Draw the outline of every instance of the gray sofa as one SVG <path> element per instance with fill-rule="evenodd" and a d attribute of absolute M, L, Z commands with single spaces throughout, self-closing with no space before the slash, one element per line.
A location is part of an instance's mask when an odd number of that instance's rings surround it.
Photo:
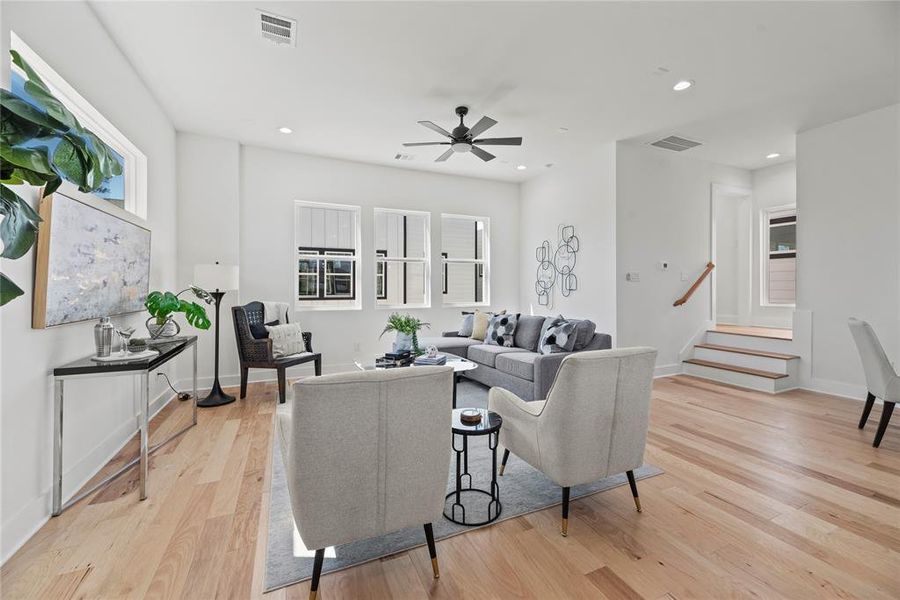
<path fill-rule="evenodd" d="M 422 338 L 419 342 L 422 348 L 433 345 L 443 352 L 467 358 L 478 364 L 478 368 L 461 373 L 466 377 L 490 387 L 500 387 L 508 390 L 525 400 L 540 400 L 546 398 L 564 358 L 575 352 L 610 349 L 612 340 L 610 335 L 602 333 L 593 333 L 590 338 L 577 341 L 574 352 L 563 352 L 543 355 L 536 350 L 545 317 L 540 316 L 520 315 L 514 336 L 514 347 L 491 345 L 481 341 L 459 336 L 457 331 L 443 332 L 441 337 Z"/>

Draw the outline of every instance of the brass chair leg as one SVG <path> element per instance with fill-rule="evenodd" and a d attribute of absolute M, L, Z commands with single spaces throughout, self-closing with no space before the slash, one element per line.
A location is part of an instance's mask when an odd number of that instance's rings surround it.
<path fill-rule="evenodd" d="M 562 494 L 563 498 L 562 503 L 562 511 L 561 534 L 563 537 L 567 537 L 568 529 L 569 496 L 570 492 L 570 487 L 562 487 Z"/>
<path fill-rule="evenodd" d="M 504 451 L 498 473 L 499 473 L 499 476 L 503 476 L 505 469 L 506 464 L 509 457 L 510 453 L 509 449 L 504 449 Z"/>
<path fill-rule="evenodd" d="M 314 563 L 309 595 L 309 600 L 316 600 L 321 572 L 323 564 L 325 549 L 323 548 L 315 551 Z"/>
<path fill-rule="evenodd" d="M 427 522 L 424 526 L 425 534 L 432 565 L 434 578 L 439 579 L 440 575 L 436 552 L 436 547 L 434 539 L 432 524 Z"/>

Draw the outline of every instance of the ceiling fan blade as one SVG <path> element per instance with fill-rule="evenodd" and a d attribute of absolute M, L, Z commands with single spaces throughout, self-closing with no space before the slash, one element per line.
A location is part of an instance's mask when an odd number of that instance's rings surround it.
<path fill-rule="evenodd" d="M 486 162 L 491 160 L 495 158 L 494 155 L 478 147 L 473 145 L 471 148 L 471 152 Z"/>
<path fill-rule="evenodd" d="M 496 145 L 521 145 L 523 138 L 519 137 L 509 137 L 507 138 L 486 138 L 475 140 L 471 143 L 475 144 Z"/>
<path fill-rule="evenodd" d="M 402 145 L 407 147 L 418 146 L 441 145 L 448 145 L 452 142 L 422 142 L 418 143 L 403 143 Z"/>
<path fill-rule="evenodd" d="M 443 162 L 447 160 L 453 153 L 454 155 L 454 150 L 451 148 L 441 155 L 434 161 L 437 162 Z"/>
<path fill-rule="evenodd" d="M 471 140 L 476 137 L 491 127 L 497 124 L 497 121 L 486 116 L 484 116 L 469 130 L 468 134 Z"/>
<path fill-rule="evenodd" d="M 424 126 L 436 132 L 449 138 L 452 138 L 452 134 L 441 127 L 430 121 L 418 121 L 419 124 Z"/>

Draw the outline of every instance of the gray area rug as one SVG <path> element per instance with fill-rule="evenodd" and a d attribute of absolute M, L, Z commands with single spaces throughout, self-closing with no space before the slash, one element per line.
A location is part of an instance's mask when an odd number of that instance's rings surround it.
<path fill-rule="evenodd" d="M 274 450 L 269 515 L 265 583 L 266 592 L 309 579 L 312 573 L 314 549 L 306 549 L 296 532 L 291 511 L 284 466 L 278 445 Z M 560 504 L 561 492 L 559 487 L 525 462 L 512 455 L 508 461 L 504 476 L 498 478 L 502 511 L 497 522 Z M 425 539 L 421 525 L 386 535 L 339 546 L 327 551 L 322 570 L 324 574 L 424 545 Z M 489 489 L 491 455 L 485 438 L 469 438 L 469 470 L 472 474 L 474 487 Z M 458 406 L 485 408 L 487 404 L 487 388 L 470 381 L 461 381 L 458 390 Z M 573 487 L 570 493 L 573 499 L 613 488 L 627 483 L 626 475 L 622 474 L 589 484 Z M 468 520 L 475 522 L 484 519 L 488 497 L 471 493 L 464 501 Z M 475 529 L 455 524 L 446 519 L 441 519 L 433 524 L 435 539 L 441 539 Z M 663 473 L 662 469 L 646 464 L 635 472 L 636 479 L 641 479 Z M 455 489 L 455 460 L 448 475 L 448 492 Z M 498 452 L 498 466 L 503 450 Z"/>

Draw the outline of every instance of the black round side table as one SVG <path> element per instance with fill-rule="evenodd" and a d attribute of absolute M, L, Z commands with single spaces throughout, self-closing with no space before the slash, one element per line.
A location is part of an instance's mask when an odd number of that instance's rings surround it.
<path fill-rule="evenodd" d="M 479 526 L 493 522 L 499 517 L 502 508 L 499 496 L 499 486 L 497 480 L 497 449 L 499 441 L 499 433 L 502 423 L 501 416 L 486 409 L 478 409 L 482 414 L 482 421 L 475 425 L 467 425 L 461 421 L 460 416 L 463 409 L 454 409 L 452 413 L 452 443 L 456 461 L 455 490 L 446 495 L 445 499 L 453 498 L 449 513 L 445 505 L 444 517 L 456 524 L 467 526 Z M 473 486 L 468 463 L 468 447 L 469 437 L 487 436 L 488 447 L 491 451 L 491 475 L 490 490 L 481 489 Z M 466 517 L 466 509 L 463 504 L 464 494 L 482 494 L 490 498 L 487 508 L 487 519 L 477 522 L 468 521 Z M 468 486 L 463 486 L 463 480 L 468 477 Z M 461 438 L 461 447 L 457 445 L 457 438 Z"/>

